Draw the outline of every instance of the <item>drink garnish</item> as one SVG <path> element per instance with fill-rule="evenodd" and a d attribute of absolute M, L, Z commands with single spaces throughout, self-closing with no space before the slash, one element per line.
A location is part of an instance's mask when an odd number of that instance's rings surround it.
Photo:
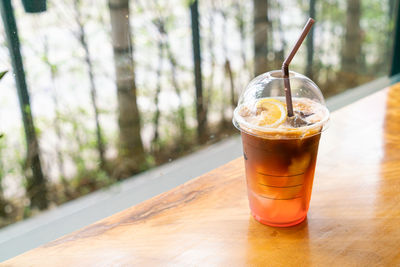
<path fill-rule="evenodd" d="M 256 106 L 257 110 L 256 113 L 259 118 L 258 119 L 258 125 L 261 126 L 265 126 L 273 128 L 278 126 L 284 122 L 286 118 L 286 110 L 284 104 L 280 101 L 275 99 L 267 98 L 265 99 L 261 99 L 257 102 Z"/>

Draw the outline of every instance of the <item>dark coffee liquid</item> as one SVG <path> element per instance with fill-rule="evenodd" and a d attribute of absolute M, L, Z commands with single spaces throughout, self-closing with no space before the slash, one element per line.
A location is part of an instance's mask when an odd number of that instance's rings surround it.
<path fill-rule="evenodd" d="M 310 201 L 317 155 L 320 137 L 320 133 L 312 136 L 299 139 L 271 139 L 253 136 L 242 131 L 241 136 L 242 136 L 247 182 L 250 207 L 253 215 L 257 220 L 265 224 L 276 226 L 290 226 L 301 222 L 306 217 Z"/>

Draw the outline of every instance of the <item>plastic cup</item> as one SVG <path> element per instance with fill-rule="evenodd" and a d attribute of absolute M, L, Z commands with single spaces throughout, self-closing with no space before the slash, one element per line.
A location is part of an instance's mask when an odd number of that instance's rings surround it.
<path fill-rule="evenodd" d="M 258 125 L 252 120 L 241 115 L 241 110 L 245 108 L 255 114 L 256 105 L 259 100 L 264 98 L 268 99 L 272 98 L 285 103 L 285 90 L 281 71 L 277 70 L 262 74 L 251 81 L 241 96 L 234 112 L 233 124 L 241 131 L 245 164 L 248 196 L 251 213 L 256 220 L 264 224 L 277 227 L 286 227 L 295 225 L 301 222 L 306 218 L 310 202 L 319 142 L 322 130 L 326 129 L 329 116 L 322 93 L 316 84 L 308 78 L 295 72 L 290 72 L 290 81 L 295 113 L 303 112 L 302 116 L 309 123 L 300 127 L 295 127 L 285 121 L 278 126 L 271 127 Z M 305 108 L 302 112 L 303 103 Z"/>

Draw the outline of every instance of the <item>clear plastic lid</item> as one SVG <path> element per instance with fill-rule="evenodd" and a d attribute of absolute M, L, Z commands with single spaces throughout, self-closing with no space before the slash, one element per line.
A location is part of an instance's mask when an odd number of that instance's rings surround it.
<path fill-rule="evenodd" d="M 248 110 L 249 116 L 261 116 L 257 108 L 261 99 L 275 99 L 280 101 L 279 106 L 284 106 L 284 112 L 287 112 L 286 107 L 284 79 L 281 70 L 275 70 L 260 75 L 253 79 L 248 85 L 242 93 L 239 99 L 238 104 L 234 112 L 233 123 L 240 131 L 244 131 L 250 134 L 281 138 L 297 138 L 316 134 L 327 128 L 327 123 L 329 119 L 329 112 L 326 106 L 325 101 L 320 89 L 312 80 L 305 76 L 296 72 L 290 71 L 289 75 L 293 105 L 295 116 L 302 116 L 304 123 L 296 127 L 286 122 L 289 120 L 286 116 L 278 123 L 266 125 L 261 125 L 254 119 L 243 114 L 244 109 Z M 301 110 L 304 106 L 307 111 Z"/>

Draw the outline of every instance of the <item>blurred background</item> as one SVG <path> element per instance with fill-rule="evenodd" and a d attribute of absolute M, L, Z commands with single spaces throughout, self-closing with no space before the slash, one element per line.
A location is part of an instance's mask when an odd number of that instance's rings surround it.
<path fill-rule="evenodd" d="M 27 13 L 21 0 L 1 0 L 3 22 L 0 28 L 0 73 L 7 70 L 0 82 L 0 227 L 7 225 L 125 179 L 138 173 L 178 158 L 237 133 L 231 123 L 232 112 L 241 91 L 254 76 L 273 69 L 278 69 L 299 35 L 308 17 L 316 18 L 316 24 L 291 64 L 291 69 L 309 76 L 318 84 L 326 98 L 383 76 L 388 76 L 392 65 L 395 18 L 397 0 L 295 0 L 289 1 L 267 0 L 200 0 L 157 0 L 66 0 L 48 1 L 44 11 L 44 0 L 24 0 L 25 8 L 39 9 L 40 13 Z M 13 13 L 18 30 L 11 28 Z M 22 56 L 23 70 L 18 63 L 19 50 Z M 12 66 L 19 66 L 16 73 Z"/>

